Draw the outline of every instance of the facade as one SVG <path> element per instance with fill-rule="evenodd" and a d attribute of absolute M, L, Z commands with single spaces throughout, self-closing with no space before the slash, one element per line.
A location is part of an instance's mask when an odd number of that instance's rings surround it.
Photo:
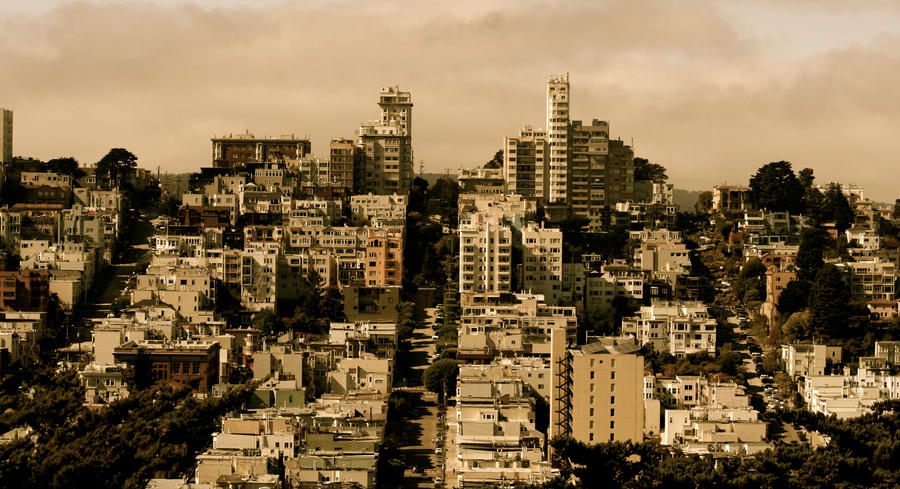
<path fill-rule="evenodd" d="M 382 88 L 379 99 L 379 105 L 381 109 L 381 119 L 377 121 L 370 121 L 360 125 L 357 145 L 361 154 L 361 169 L 358 173 L 359 181 L 355 187 L 361 193 L 387 194 L 407 192 L 412 181 L 413 165 L 412 134 L 412 105 L 410 92 L 401 92 L 398 86 Z"/>
<path fill-rule="evenodd" d="M 212 167 L 217 168 L 230 168 L 254 163 L 258 164 L 302 158 L 311 152 L 311 144 L 308 138 L 298 138 L 292 134 L 279 137 L 267 138 L 258 138 L 248 132 L 244 134 L 230 135 L 220 138 L 212 138 Z"/>
<path fill-rule="evenodd" d="M 475 293 L 498 294 L 511 292 L 511 275 L 512 268 L 511 253 L 513 234 L 509 226 L 501 223 L 496 219 L 489 219 L 476 212 L 468 224 L 460 225 L 459 229 L 460 251 L 459 293 Z"/>
<path fill-rule="evenodd" d="M 19 270 L 17 271 L 0 271 L 0 310 L 7 311 L 46 311 L 48 306 L 50 277 L 49 271 L 43 270 Z"/>
<path fill-rule="evenodd" d="M 635 338 L 639 345 L 651 345 L 655 351 L 666 352 L 677 357 L 698 353 L 705 353 L 714 357 L 716 353 L 716 320 L 709 317 L 706 305 L 700 302 L 677 302 L 657 301 L 649 306 L 642 306 L 637 315 L 622 319 L 622 333 Z"/>
<path fill-rule="evenodd" d="M 330 140 L 330 181 L 337 185 L 353 189 L 354 179 L 354 171 L 357 154 L 356 145 L 352 139 L 341 138 Z"/>
<path fill-rule="evenodd" d="M 459 185 L 461 193 L 473 193 L 504 194 L 506 187 L 503 169 L 481 168 L 468 169 L 460 168 L 457 175 L 457 181 Z"/>
<path fill-rule="evenodd" d="M 562 287 L 563 277 L 562 248 L 563 232 L 558 229 L 540 227 L 530 222 L 522 231 L 522 272 L 521 289 L 528 292 L 543 295 L 545 302 L 549 305 L 560 305 L 563 298 Z"/>
<path fill-rule="evenodd" d="M 547 101 L 546 124 L 549 149 L 548 169 L 545 174 L 549 176 L 549 193 L 546 198 L 547 203 L 567 203 L 569 149 L 568 140 L 570 96 L 569 74 L 551 76 L 547 83 Z"/>
<path fill-rule="evenodd" d="M 189 385 L 197 392 L 210 392 L 212 386 L 219 382 L 219 344 L 214 342 L 198 341 L 184 341 L 172 342 L 156 340 L 145 340 L 141 341 L 130 341 L 115 348 L 114 355 L 116 362 L 135 365 L 141 355 L 147 355 L 150 366 L 150 380 L 156 385 L 170 385 L 174 390 Z"/>
<path fill-rule="evenodd" d="M 561 331 L 553 329 L 552 352 L 554 379 L 550 405 L 550 437 L 568 435 L 581 442 L 589 444 L 610 441 L 643 440 L 644 416 L 643 384 L 644 368 L 643 358 L 638 354 L 639 346 L 632 340 L 625 338 L 603 338 L 575 349 L 567 348 Z"/>
<path fill-rule="evenodd" d="M 723 215 L 743 214 L 746 211 L 752 208 L 750 201 L 750 188 L 745 186 L 718 185 L 713 187 L 711 212 Z"/>
<path fill-rule="evenodd" d="M 518 137 L 504 137 L 504 162 L 503 173 L 508 193 L 542 201 L 549 196 L 549 179 L 547 173 L 549 166 L 550 151 L 546 131 L 526 125 L 520 132 Z"/>

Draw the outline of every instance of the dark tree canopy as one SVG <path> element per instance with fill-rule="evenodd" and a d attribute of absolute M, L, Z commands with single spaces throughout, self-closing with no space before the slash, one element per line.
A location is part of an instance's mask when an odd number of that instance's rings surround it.
<path fill-rule="evenodd" d="M 855 218 L 855 214 L 847 198 L 842 191 L 839 184 L 831 183 L 825 192 L 822 205 L 826 219 L 833 221 L 838 232 L 842 233 L 851 227 Z"/>
<path fill-rule="evenodd" d="M 438 394 L 439 398 L 443 399 L 445 395 L 452 395 L 451 393 L 455 391 L 458 372 L 458 362 L 453 359 L 441 359 L 436 361 L 426 369 L 423 375 L 423 383 L 426 388 L 434 393 Z"/>
<path fill-rule="evenodd" d="M 58 157 L 60 158 L 55 158 L 48 161 L 43 165 L 44 170 L 46 171 L 78 177 L 83 175 L 83 171 L 80 170 L 78 161 L 72 157 Z"/>
<path fill-rule="evenodd" d="M 810 293 L 809 304 L 812 322 L 817 332 L 832 337 L 842 337 L 844 331 L 848 324 L 850 313 L 850 292 L 842 273 L 835 265 L 827 264 L 820 268 L 813 282 Z"/>
<path fill-rule="evenodd" d="M 799 248 L 796 260 L 799 278 L 811 281 L 823 263 L 823 253 L 828 238 L 823 230 L 815 228 L 811 228 L 803 231 Z"/>
<path fill-rule="evenodd" d="M 803 202 L 804 190 L 802 184 L 793 171 L 790 162 L 784 161 L 770 163 L 760 168 L 750 180 L 750 194 L 753 201 L 762 209 L 773 211 L 786 211 L 792 214 L 801 214 L 803 210 Z"/>
<path fill-rule="evenodd" d="M 652 163 L 647 159 L 638 157 L 634 159 L 634 181 L 647 180 L 654 182 L 665 182 L 668 178 L 665 167 L 656 163 Z"/>
<path fill-rule="evenodd" d="M 101 179 L 107 180 L 109 186 L 114 187 L 119 185 L 122 178 L 128 176 L 137 165 L 137 157 L 125 148 L 112 148 L 101 160 L 97 162 L 96 169 L 98 180 Z"/>
<path fill-rule="evenodd" d="M 806 280 L 793 280 L 786 285 L 779 296 L 777 307 L 778 311 L 784 316 L 788 316 L 796 312 L 799 312 L 807 307 L 812 283 Z"/>
<path fill-rule="evenodd" d="M 484 164 L 483 168 L 488 169 L 498 169 L 503 167 L 503 149 L 499 149 L 495 154 L 492 159 L 488 161 Z"/>

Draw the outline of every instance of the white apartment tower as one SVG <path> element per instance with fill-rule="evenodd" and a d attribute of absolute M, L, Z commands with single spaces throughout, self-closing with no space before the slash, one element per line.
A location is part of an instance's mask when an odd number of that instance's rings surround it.
<path fill-rule="evenodd" d="M 474 293 L 494 295 L 511 292 L 511 253 L 513 234 L 511 228 L 495 219 L 476 212 L 471 221 L 461 225 L 459 229 L 460 251 L 460 294 Z"/>
<path fill-rule="evenodd" d="M 5 108 L 0 108 L 0 163 L 8 164 L 12 162 L 13 152 L 12 154 L 13 138 L 13 111 Z"/>
<path fill-rule="evenodd" d="M 567 178 L 569 153 L 568 148 L 568 136 L 570 96 L 569 74 L 551 76 L 547 85 L 547 103 L 546 124 L 549 147 L 549 194 L 546 199 L 548 203 L 567 203 Z"/>
<path fill-rule="evenodd" d="M 411 183 L 413 168 L 413 155 L 411 143 L 412 113 L 412 105 L 410 92 L 400 91 L 399 86 L 382 87 L 378 103 L 381 110 L 381 120 L 363 123 L 360 127 L 358 145 L 364 157 L 363 168 L 360 173 L 359 193 L 389 194 L 406 194 Z"/>
<path fill-rule="evenodd" d="M 563 234 L 561 230 L 552 228 L 547 228 L 530 223 L 522 230 L 522 275 L 521 288 L 531 293 L 542 294 L 547 305 L 555 306 L 560 305 L 562 298 L 562 246 Z"/>

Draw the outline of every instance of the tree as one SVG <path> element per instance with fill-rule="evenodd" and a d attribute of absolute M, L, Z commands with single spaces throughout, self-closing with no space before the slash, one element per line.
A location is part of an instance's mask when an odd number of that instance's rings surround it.
<path fill-rule="evenodd" d="M 781 328 L 784 336 L 788 341 L 793 342 L 810 339 L 812 335 L 812 329 L 811 316 L 809 311 L 794 312 L 784 323 Z"/>
<path fill-rule="evenodd" d="M 750 197 L 759 208 L 771 211 L 784 211 L 800 215 L 803 211 L 803 203 L 804 189 L 801 183 L 792 170 L 791 163 L 783 161 L 769 163 L 760 168 L 750 180 Z"/>
<path fill-rule="evenodd" d="M 269 309 L 264 309 L 253 316 L 252 323 L 255 329 L 258 329 L 263 337 L 277 334 L 283 331 L 283 323 L 280 316 L 273 310 Z"/>
<path fill-rule="evenodd" d="M 849 316 L 849 307 L 850 293 L 841 271 L 835 265 L 827 264 L 820 268 L 816 275 L 811 288 L 809 304 L 812 322 L 815 329 L 815 333 L 827 335 L 831 337 L 842 337 L 843 330 L 847 327 Z"/>
<path fill-rule="evenodd" d="M 695 209 L 698 214 L 708 214 L 712 209 L 712 204 L 713 196 L 711 191 L 704 191 L 701 192 L 695 205 Z"/>
<path fill-rule="evenodd" d="M 798 269 L 798 278 L 805 280 L 811 280 L 823 263 L 823 253 L 827 237 L 822 229 L 814 228 L 803 230 L 797 257 L 795 262 Z"/>
<path fill-rule="evenodd" d="M 504 154 L 503 149 L 499 149 L 495 154 L 492 159 L 484 164 L 483 168 L 488 169 L 498 169 L 503 167 L 503 163 L 504 159 L 503 154 Z"/>
<path fill-rule="evenodd" d="M 750 302 L 757 302 L 765 299 L 765 281 L 766 267 L 759 258 L 755 257 L 747 261 L 743 266 L 734 287 L 735 292 L 737 297 L 745 303 Z"/>
<path fill-rule="evenodd" d="M 789 282 L 778 297 L 777 309 L 784 317 L 807 308 L 811 286 L 811 282 L 806 280 L 797 279 Z"/>
<path fill-rule="evenodd" d="M 634 181 L 647 180 L 657 183 L 665 182 L 668 178 L 665 167 L 656 163 L 650 163 L 648 159 L 637 157 L 634 160 Z"/>
<path fill-rule="evenodd" d="M 128 176 L 137 165 L 137 157 L 125 148 L 112 148 L 96 165 L 96 171 L 98 179 L 102 179 L 108 182 L 109 187 L 118 187 L 122 178 Z"/>
<path fill-rule="evenodd" d="M 839 233 L 842 233 L 852 225 L 855 218 L 855 214 L 847 198 L 842 191 L 839 184 L 831 183 L 824 195 L 823 204 L 823 209 L 827 218 L 833 220 Z"/>
<path fill-rule="evenodd" d="M 69 175 L 77 178 L 78 177 L 84 175 L 84 173 L 79 167 L 78 161 L 72 157 L 58 157 L 60 158 L 55 158 L 48 161 L 42 165 L 44 170 L 55 173 Z"/>
<path fill-rule="evenodd" d="M 426 369 L 423 375 L 423 384 L 429 390 L 437 394 L 440 400 L 444 400 L 445 396 L 449 396 L 455 391 L 458 372 L 458 362 L 453 359 L 441 359 L 436 361 Z"/>

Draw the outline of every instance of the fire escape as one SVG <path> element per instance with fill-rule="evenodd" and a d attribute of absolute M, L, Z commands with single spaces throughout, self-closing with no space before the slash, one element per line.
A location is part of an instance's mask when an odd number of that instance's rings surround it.
<path fill-rule="evenodd" d="M 572 356 L 567 352 L 558 363 L 557 371 L 555 375 L 556 379 L 555 387 L 559 393 L 559 400 L 557 410 L 558 420 L 557 422 L 559 434 L 572 434 L 572 428 Z"/>

